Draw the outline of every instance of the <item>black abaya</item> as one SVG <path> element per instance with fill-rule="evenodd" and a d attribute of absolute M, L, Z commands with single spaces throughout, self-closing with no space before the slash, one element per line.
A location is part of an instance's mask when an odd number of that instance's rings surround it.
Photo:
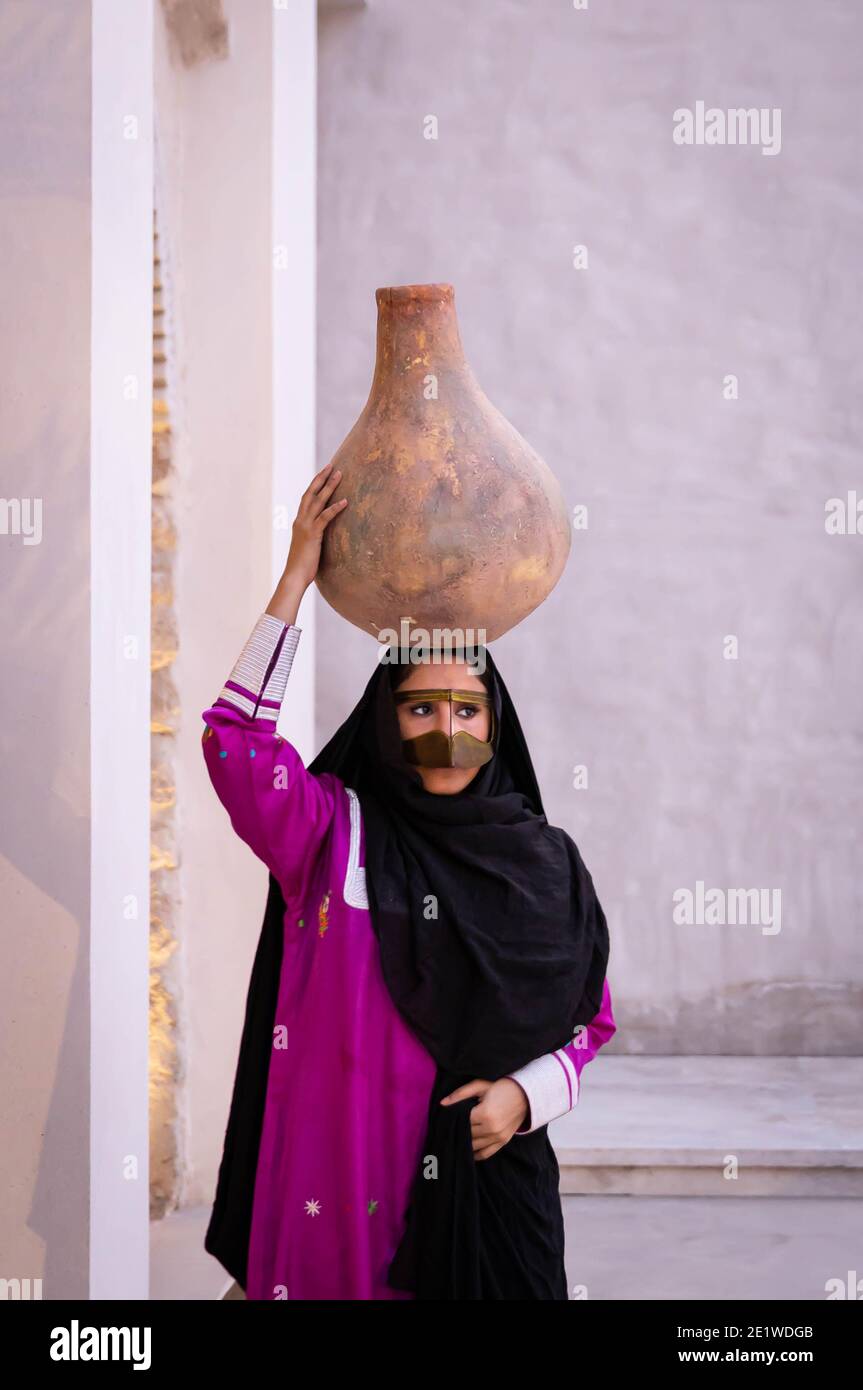
<path fill-rule="evenodd" d="M 577 848 L 565 831 L 548 825 L 529 753 L 512 701 L 488 650 L 484 651 L 495 712 L 494 755 L 457 796 L 432 795 L 402 755 L 401 735 L 387 670 L 379 664 L 355 708 L 308 769 L 313 773 L 333 772 L 359 795 L 364 819 L 366 878 L 372 924 L 379 941 L 384 978 L 394 1003 L 438 1064 L 427 1131 L 400 1247 L 390 1268 L 389 1283 L 424 1300 L 566 1299 L 558 1164 L 545 1126 L 513 1138 L 489 1158 L 476 1160 L 471 1149 L 470 1113 L 478 1097 L 440 1107 L 439 1098 L 477 1077 L 492 1081 L 569 1041 L 577 1024 L 588 1024 L 600 1009 L 609 948 L 605 917 Z M 244 1287 L 256 1169 L 281 961 L 284 902 L 273 876 L 249 991 L 241 1047 L 214 1208 L 204 1245 Z M 439 684 L 434 664 L 427 685 Z"/>

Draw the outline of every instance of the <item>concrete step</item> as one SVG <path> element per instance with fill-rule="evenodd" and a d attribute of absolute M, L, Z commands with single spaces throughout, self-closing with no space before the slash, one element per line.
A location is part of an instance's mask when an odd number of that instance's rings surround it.
<path fill-rule="evenodd" d="M 863 1197 L 863 1057 L 744 1057 L 692 1056 L 658 1057 L 604 1056 L 600 1053 L 583 1071 L 579 1101 L 571 1113 L 548 1126 L 561 1170 L 561 1193 L 568 1194 L 718 1197 Z"/>

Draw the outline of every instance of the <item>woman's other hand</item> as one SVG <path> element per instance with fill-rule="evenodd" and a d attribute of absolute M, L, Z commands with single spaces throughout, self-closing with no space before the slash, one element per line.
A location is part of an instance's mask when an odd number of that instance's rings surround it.
<path fill-rule="evenodd" d="M 284 571 L 266 611 L 283 622 L 295 624 L 300 602 L 305 591 L 314 580 L 319 567 L 323 533 L 330 521 L 347 506 L 347 499 L 342 498 L 331 504 L 330 499 L 341 478 L 341 470 L 333 469 L 332 461 L 317 473 L 303 495 L 292 528 L 292 539 Z"/>
<path fill-rule="evenodd" d="M 504 1077 L 495 1082 L 479 1079 L 458 1088 L 439 1102 L 444 1106 L 474 1096 L 481 1096 L 479 1103 L 470 1109 L 472 1146 L 476 1161 L 490 1157 L 507 1143 L 528 1115 L 529 1105 L 526 1094 L 519 1083 L 508 1077 Z"/>

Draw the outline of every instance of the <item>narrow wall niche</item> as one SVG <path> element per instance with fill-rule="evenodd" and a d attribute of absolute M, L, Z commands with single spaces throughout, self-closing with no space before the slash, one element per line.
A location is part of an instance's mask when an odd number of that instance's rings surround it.
<path fill-rule="evenodd" d="M 176 812 L 176 741 L 180 717 L 179 698 L 173 676 L 178 644 L 175 593 L 176 546 L 173 381 L 173 332 L 170 311 L 170 276 L 157 188 L 154 203 L 152 506 L 151 638 L 151 818 L 150 1017 L 150 1219 L 159 1219 L 178 1205 L 180 1193 L 180 1137 L 178 1119 L 180 1069 L 178 1001 L 180 984 L 177 958 L 179 893 Z"/>

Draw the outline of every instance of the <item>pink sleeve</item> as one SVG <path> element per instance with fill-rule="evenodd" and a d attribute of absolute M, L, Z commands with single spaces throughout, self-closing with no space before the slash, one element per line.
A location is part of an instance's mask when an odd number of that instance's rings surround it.
<path fill-rule="evenodd" d="M 528 1115 L 516 1134 L 530 1133 L 571 1110 L 578 1101 L 581 1071 L 616 1031 L 609 985 L 606 977 L 600 1009 L 590 1024 L 577 1026 L 573 1039 L 563 1048 L 545 1055 L 508 1074 L 522 1086 L 529 1103 Z"/>
<path fill-rule="evenodd" d="M 297 750 L 277 733 L 276 726 L 301 630 L 266 613 L 261 616 L 214 705 L 202 713 L 206 726 L 201 740 L 208 774 L 236 832 L 275 875 L 287 900 L 301 898 L 317 853 L 332 823 L 336 795 L 341 785 L 332 774 L 312 775 L 306 769 Z"/>

